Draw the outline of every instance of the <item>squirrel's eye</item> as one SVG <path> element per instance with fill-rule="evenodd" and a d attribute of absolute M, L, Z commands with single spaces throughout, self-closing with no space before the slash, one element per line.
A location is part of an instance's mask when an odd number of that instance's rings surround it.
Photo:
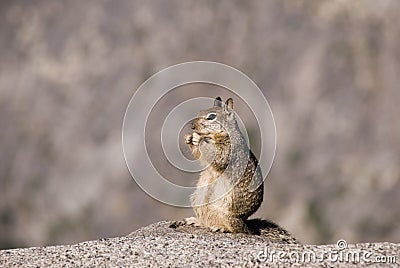
<path fill-rule="evenodd" d="M 209 120 L 213 120 L 216 119 L 217 116 L 216 113 L 209 113 L 208 115 L 207 113 L 207 118 L 205 119 Z"/>

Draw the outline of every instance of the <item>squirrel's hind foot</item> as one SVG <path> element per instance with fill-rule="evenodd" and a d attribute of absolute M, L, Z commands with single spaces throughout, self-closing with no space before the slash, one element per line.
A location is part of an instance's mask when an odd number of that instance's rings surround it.
<path fill-rule="evenodd" d="M 230 231 L 224 228 L 213 226 L 214 227 L 209 227 L 209 229 L 211 232 L 220 233 L 229 233 Z"/>
<path fill-rule="evenodd" d="M 201 226 L 198 222 L 198 220 L 194 217 L 190 217 L 179 221 L 172 221 L 168 227 L 175 228 L 182 226 L 188 226 L 201 227 Z"/>

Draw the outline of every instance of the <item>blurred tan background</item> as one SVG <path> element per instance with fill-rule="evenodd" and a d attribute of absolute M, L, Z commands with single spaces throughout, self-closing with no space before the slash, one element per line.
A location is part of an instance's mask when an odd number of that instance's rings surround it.
<path fill-rule="evenodd" d="M 126 168 L 122 152 L 121 129 L 125 109 L 136 88 L 152 74 L 173 64 L 194 60 L 208 60 L 221 62 L 242 70 L 255 81 L 268 99 L 275 116 L 278 142 L 275 162 L 266 183 L 265 203 L 255 216 L 272 219 L 289 230 L 304 243 L 333 243 L 342 238 L 350 242 L 373 241 L 400 242 L 400 15 L 400 1 L 297 1 L 293 0 L 251 1 L 1 1 L 0 10 L 0 248 L 72 243 L 85 240 L 124 235 L 140 227 L 163 219 L 179 219 L 192 214 L 192 210 L 169 207 L 147 196 L 132 180 Z"/>

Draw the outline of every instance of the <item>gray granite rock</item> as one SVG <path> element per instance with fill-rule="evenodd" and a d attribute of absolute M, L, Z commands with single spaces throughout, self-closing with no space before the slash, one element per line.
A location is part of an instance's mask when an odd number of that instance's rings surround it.
<path fill-rule="evenodd" d="M 368 243 L 345 245 L 301 245 L 284 230 L 270 222 L 257 220 L 248 222 L 253 225 L 253 229 L 258 229 L 260 233 L 253 235 L 222 233 L 213 233 L 201 228 L 185 227 L 173 228 L 169 227 L 170 222 L 160 222 L 140 229 L 125 237 L 109 238 L 84 242 L 74 245 L 67 245 L 0 250 L 0 267 L 21 266 L 27 267 L 48 266 L 58 267 L 65 266 L 105 266 L 109 267 L 118 266 L 123 267 L 127 266 L 148 267 L 152 266 L 171 267 L 186 267 L 190 266 L 199 267 L 244 267 L 265 266 L 271 264 L 275 266 L 290 266 L 327 267 L 364 265 L 372 263 L 376 266 L 391 266 L 396 268 L 399 264 L 398 257 L 400 244 L 386 243 Z M 382 258 L 386 258 L 385 263 L 378 263 Z"/>

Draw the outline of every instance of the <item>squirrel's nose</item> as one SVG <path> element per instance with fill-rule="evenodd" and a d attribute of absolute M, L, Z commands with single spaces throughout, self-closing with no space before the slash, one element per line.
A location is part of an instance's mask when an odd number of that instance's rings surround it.
<path fill-rule="evenodd" d="M 195 129 L 195 125 L 192 121 L 191 124 L 191 129 L 195 130 L 193 129 Z"/>

